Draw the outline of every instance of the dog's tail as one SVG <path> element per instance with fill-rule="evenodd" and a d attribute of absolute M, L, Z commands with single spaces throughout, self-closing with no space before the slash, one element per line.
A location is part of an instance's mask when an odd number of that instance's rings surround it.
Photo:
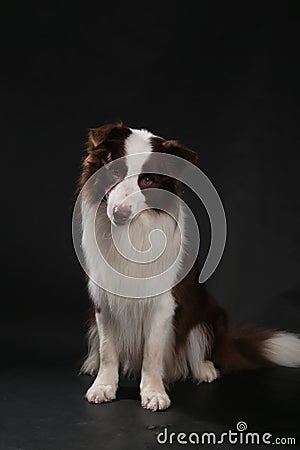
<path fill-rule="evenodd" d="M 235 371 L 252 369 L 260 367 L 284 366 L 289 367 L 300 367 L 300 340 L 298 335 L 292 333 L 281 331 L 264 329 L 249 326 L 233 329 L 232 331 L 216 340 L 215 346 L 212 357 L 213 361 L 223 374 Z"/>
<path fill-rule="evenodd" d="M 80 369 L 80 374 L 84 374 L 95 375 L 98 370 L 100 362 L 99 351 L 99 337 L 96 322 L 93 314 L 89 321 L 89 327 L 87 336 L 88 340 L 88 352 Z"/>

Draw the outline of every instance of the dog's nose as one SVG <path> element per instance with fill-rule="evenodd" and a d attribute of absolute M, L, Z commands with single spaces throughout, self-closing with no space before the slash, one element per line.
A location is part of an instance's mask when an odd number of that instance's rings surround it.
<path fill-rule="evenodd" d="M 119 205 L 121 206 L 118 206 L 114 207 L 113 211 L 113 215 L 114 221 L 116 224 L 121 225 L 125 223 L 127 221 L 131 214 L 131 210 L 129 207 L 123 206 Z"/>

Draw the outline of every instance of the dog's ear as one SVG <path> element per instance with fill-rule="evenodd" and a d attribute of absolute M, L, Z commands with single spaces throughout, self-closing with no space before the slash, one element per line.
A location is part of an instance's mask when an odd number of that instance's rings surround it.
<path fill-rule="evenodd" d="M 195 165 L 197 161 L 198 156 L 196 152 L 181 144 L 174 140 L 166 140 L 168 141 L 164 141 L 163 146 L 165 153 L 168 153 L 184 159 Z"/>
<path fill-rule="evenodd" d="M 98 128 L 89 128 L 88 139 L 87 154 L 83 161 L 83 165 L 82 174 L 79 182 L 78 193 L 88 179 L 101 167 L 112 161 L 114 159 L 123 156 L 122 152 L 124 140 L 129 136 L 131 132 L 129 128 L 124 126 L 122 122 L 115 124 L 108 124 Z"/>
<path fill-rule="evenodd" d="M 108 124 L 98 128 L 89 128 L 88 139 L 89 137 L 88 142 L 89 146 L 88 150 L 92 151 L 99 148 L 104 143 L 111 132 L 117 125 L 112 124 Z"/>
<path fill-rule="evenodd" d="M 117 124 L 107 124 L 102 126 L 98 128 L 90 128 L 88 136 L 88 152 L 92 152 L 96 150 L 104 149 L 105 145 L 109 143 L 115 143 L 122 140 L 128 136 L 130 132 L 129 128 L 124 126 L 122 122 L 118 122 Z"/>

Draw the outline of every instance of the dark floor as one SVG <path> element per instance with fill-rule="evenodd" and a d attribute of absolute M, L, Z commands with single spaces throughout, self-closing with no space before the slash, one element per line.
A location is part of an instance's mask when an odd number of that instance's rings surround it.
<path fill-rule="evenodd" d="M 179 383 L 171 389 L 172 404 L 170 409 L 164 412 L 153 413 L 145 410 L 139 405 L 138 381 L 122 380 L 117 401 L 110 404 L 98 405 L 91 405 L 84 398 L 84 393 L 91 382 L 91 378 L 87 376 L 78 376 L 75 370 L 68 368 L 32 367 L 2 370 L 0 426 L 0 450 L 24 449 L 28 450 L 127 449 L 186 448 L 253 448 L 252 445 L 229 444 L 227 440 L 221 445 L 201 445 L 184 444 L 160 445 L 155 437 L 167 427 L 168 439 L 171 433 L 198 433 L 211 432 L 217 433 L 217 439 L 220 439 L 221 433 L 229 430 L 236 431 L 236 424 L 241 421 L 246 422 L 248 432 L 258 432 L 262 438 L 263 433 L 271 433 L 270 442 L 274 442 L 276 437 L 296 437 L 296 444 L 287 446 L 291 448 L 299 448 L 300 369 L 277 369 L 261 370 L 228 376 L 209 385 L 195 385 L 191 383 Z M 288 448 L 280 444 L 275 448 Z M 271 447 L 268 445 L 260 445 L 259 448 Z"/>

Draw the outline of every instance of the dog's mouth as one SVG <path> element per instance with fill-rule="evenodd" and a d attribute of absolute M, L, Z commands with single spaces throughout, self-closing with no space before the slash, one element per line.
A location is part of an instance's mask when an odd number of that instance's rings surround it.
<path fill-rule="evenodd" d="M 142 215 L 144 211 L 140 211 L 134 214 L 131 213 L 128 217 L 116 217 L 114 214 L 112 218 L 111 217 L 111 222 L 116 226 L 122 226 L 130 224 L 136 221 Z"/>
<path fill-rule="evenodd" d="M 127 224 L 131 222 L 131 219 L 130 218 L 126 219 L 116 219 L 114 218 L 110 221 L 114 224 L 112 225 L 118 226 L 122 226 Z"/>

